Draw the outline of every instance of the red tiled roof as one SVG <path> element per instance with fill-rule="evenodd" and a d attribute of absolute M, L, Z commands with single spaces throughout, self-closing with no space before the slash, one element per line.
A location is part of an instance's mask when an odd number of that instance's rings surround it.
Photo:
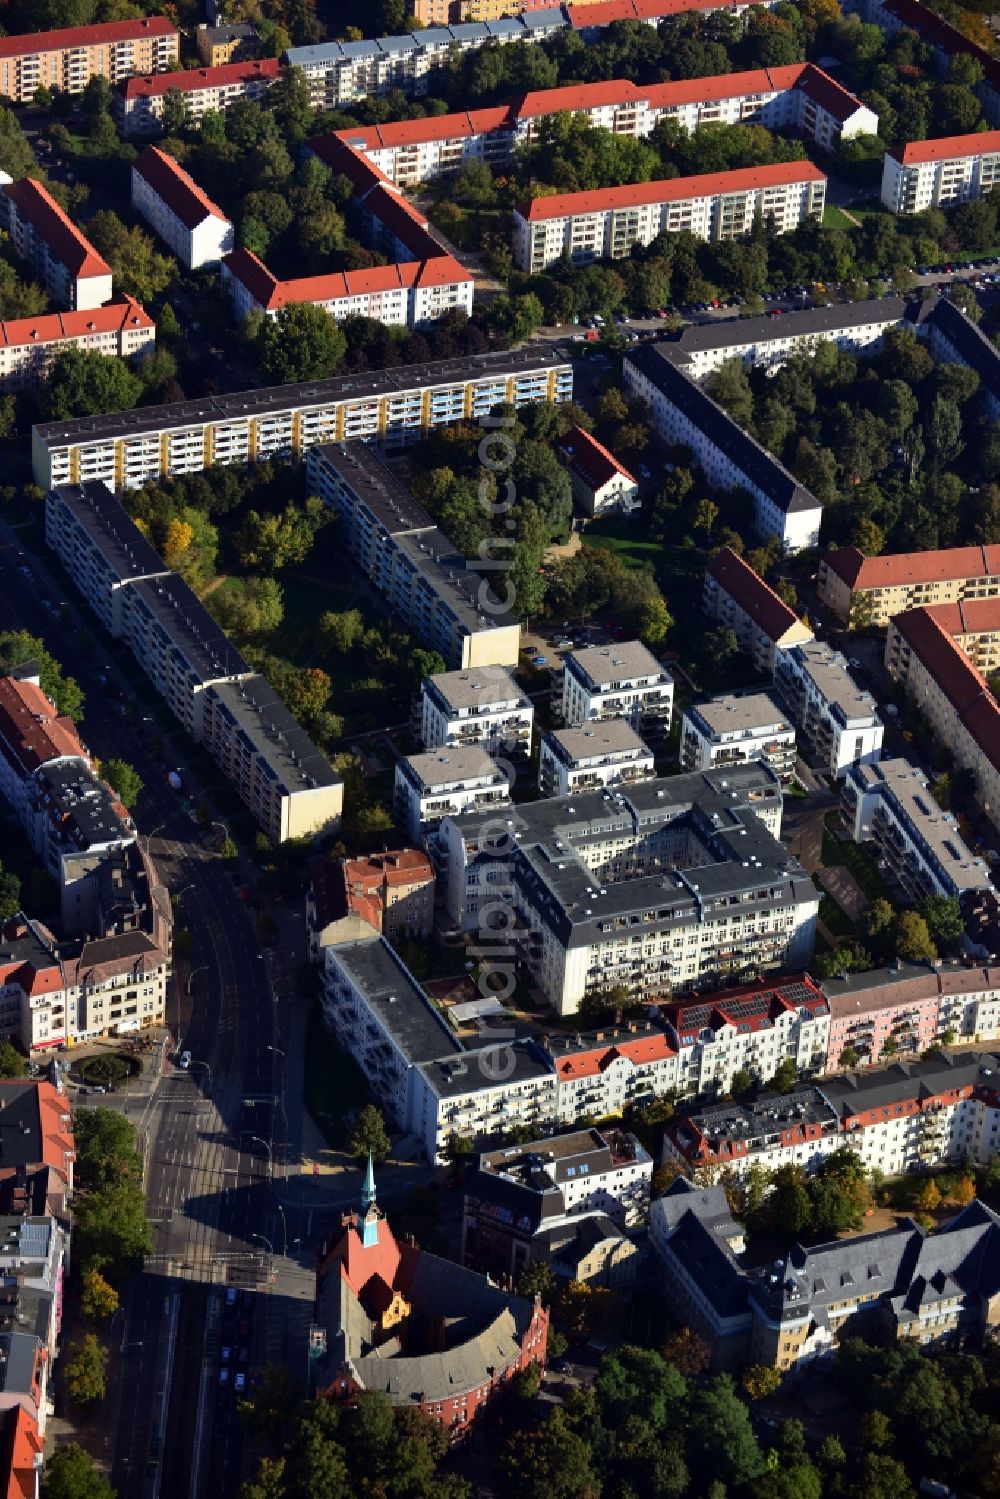
<path fill-rule="evenodd" d="M 493 108 L 428 117 L 420 119 L 390 122 L 379 125 L 342 130 L 334 133 L 336 140 L 352 149 L 372 150 L 393 148 L 438 140 L 464 139 L 498 130 L 510 124 L 510 113 L 508 105 Z M 309 144 L 315 151 L 319 142 L 315 140 Z"/>
<path fill-rule="evenodd" d="M 723 547 L 709 567 L 708 574 L 716 583 L 772 641 L 778 641 L 794 626 L 800 622 L 797 615 L 749 565 L 728 547 Z"/>
<path fill-rule="evenodd" d="M 52 313 L 13 320 L 0 321 L 0 346 L 7 347 L 42 344 L 83 337 L 90 333 L 103 333 L 129 327 L 153 328 L 155 324 L 141 304 L 122 295 L 96 309 Z"/>
<path fill-rule="evenodd" d="M 61 757 L 80 757 L 90 763 L 90 756 L 79 739 L 74 722 L 68 715 L 61 714 L 38 685 L 10 676 L 0 677 L 0 748 L 21 779 L 30 775 L 41 765 Z M 23 322 L 43 322 L 49 319 L 27 319 Z M 71 315 L 86 318 L 88 313 Z"/>
<path fill-rule="evenodd" d="M 19 34 L 0 39 L 0 59 L 83 46 L 99 46 L 148 37 L 179 35 L 172 23 L 163 16 L 150 16 L 140 18 L 37 33 Z"/>
<path fill-rule="evenodd" d="M 907 166 L 969 156 L 1000 152 L 1000 129 L 964 135 L 937 138 L 910 142 L 892 147 L 889 154 L 903 165 Z"/>
<path fill-rule="evenodd" d="M 895 616 L 893 623 L 936 684 L 954 708 L 959 719 L 992 765 L 1000 770 L 1000 705 L 983 676 L 943 627 L 930 608 L 916 608 Z"/>
<path fill-rule="evenodd" d="M 807 64 L 800 76 L 797 85 L 807 96 L 841 123 L 846 121 L 862 106 L 862 101 L 852 94 L 837 81 L 814 64 Z M 772 70 L 772 75 L 783 70 Z"/>
<path fill-rule="evenodd" d="M 586 84 L 530 92 L 509 106 L 512 119 L 526 119 L 563 111 L 580 111 L 630 102 L 638 102 L 646 93 L 628 79 L 615 79 Z"/>
<path fill-rule="evenodd" d="M 228 86 L 263 78 L 274 82 L 280 74 L 281 64 L 277 59 L 268 58 L 228 63 L 218 66 L 130 77 L 117 84 L 117 90 L 127 102 L 142 97 L 164 96 L 173 89 L 188 93 L 208 88 Z"/>
<path fill-rule="evenodd" d="M 827 554 L 823 559 L 824 564 L 852 589 L 899 587 L 914 584 L 1000 576 L 1000 545 L 986 545 L 867 557 L 857 547 L 846 547 Z"/>
<path fill-rule="evenodd" d="M 689 1002 L 662 1006 L 662 1012 L 680 1037 L 707 1029 L 717 1030 L 726 1025 L 751 1034 L 770 1027 L 780 1015 L 804 1008 L 815 1014 L 826 1014 L 829 1008 L 826 998 L 806 974 L 778 984 L 764 982 L 718 993 L 708 998 L 693 999 Z M 794 983 L 796 992 L 790 992 Z M 804 988 L 806 993 L 797 992 Z"/>
<path fill-rule="evenodd" d="M 137 172 L 187 229 L 195 229 L 208 215 L 226 221 L 226 215 L 202 190 L 176 160 L 167 153 L 154 146 L 147 146 L 132 165 L 133 172 Z"/>
<path fill-rule="evenodd" d="M 258 304 L 266 310 L 275 310 L 288 305 L 304 302 L 321 302 L 414 286 L 444 285 L 471 280 L 471 276 L 453 257 L 441 253 L 424 260 L 407 261 L 374 268 L 279 281 L 256 255 L 244 248 L 225 256 L 223 262 L 231 274 L 245 285 Z"/>
<path fill-rule="evenodd" d="M 3 186 L 2 190 L 15 205 L 23 218 L 27 219 L 55 256 L 71 275 L 78 276 L 111 276 L 111 268 L 70 220 L 41 183 L 31 178 L 23 178 Z"/>
<path fill-rule="evenodd" d="M 34 1499 L 37 1491 L 37 1471 L 36 1460 L 40 1458 L 44 1446 L 35 1417 L 19 1403 L 3 1412 L 3 1433 L 0 1460 L 0 1494 L 3 1499 Z"/>
<path fill-rule="evenodd" d="M 434 878 L 433 870 L 429 858 L 424 852 L 414 849 L 404 849 L 389 852 L 370 854 L 362 858 L 346 860 L 344 865 L 346 877 L 349 883 L 360 882 L 367 888 L 378 890 L 384 885 L 391 887 L 410 884 L 420 880 L 430 880 Z"/>
<path fill-rule="evenodd" d="M 637 483 L 633 476 L 614 456 L 608 449 L 582 428 L 575 426 L 567 437 L 559 444 L 560 452 L 573 472 L 595 492 L 619 475 L 623 475 L 630 483 Z"/>
<path fill-rule="evenodd" d="M 572 26 L 578 29 L 607 26 L 615 21 L 628 20 L 650 20 L 702 10 L 720 11 L 726 9 L 726 0 L 598 0 L 598 4 L 568 5 L 567 10 Z M 738 5 L 759 3 L 766 4 L 769 0 L 731 0 L 734 11 Z"/>
<path fill-rule="evenodd" d="M 927 612 L 951 637 L 1000 633 L 1000 597 L 973 599 L 927 607 Z"/>
<path fill-rule="evenodd" d="M 615 209 L 661 202 L 672 202 L 803 182 L 826 181 L 826 175 L 810 162 L 792 162 L 707 174 L 538 198 L 517 205 L 517 211 L 530 222 L 602 212 Z"/>

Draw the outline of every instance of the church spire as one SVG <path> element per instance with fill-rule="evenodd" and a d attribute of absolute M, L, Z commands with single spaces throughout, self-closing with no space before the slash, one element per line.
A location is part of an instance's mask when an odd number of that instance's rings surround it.
<path fill-rule="evenodd" d="M 378 1229 L 379 1215 L 377 1206 L 372 1153 L 369 1151 L 367 1168 L 361 1194 L 360 1235 L 362 1246 L 366 1248 L 373 1247 L 378 1243 Z"/>
<path fill-rule="evenodd" d="M 367 1168 L 361 1194 L 361 1209 L 363 1215 L 375 1204 L 376 1196 L 372 1152 L 369 1150 Z"/>

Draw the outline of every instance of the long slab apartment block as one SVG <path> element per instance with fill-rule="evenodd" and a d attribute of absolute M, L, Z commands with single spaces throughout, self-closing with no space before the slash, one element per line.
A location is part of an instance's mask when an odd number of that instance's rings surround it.
<path fill-rule="evenodd" d="M 132 362 L 155 349 L 155 324 L 141 305 L 126 297 L 119 297 L 100 307 L 84 311 L 52 313 L 0 322 L 0 390 L 14 392 L 37 389 L 44 381 L 56 354 L 69 347 L 119 357 Z"/>
<path fill-rule="evenodd" d="M 642 400 L 649 409 L 654 429 L 665 444 L 686 446 L 714 489 L 725 491 L 743 487 L 754 500 L 754 526 L 763 538 L 776 537 L 789 554 L 818 545 L 822 506 L 811 492 L 697 385 L 687 372 L 686 359 L 671 343 L 656 343 L 628 352 L 623 363 L 623 389 L 629 398 Z"/>
<path fill-rule="evenodd" d="M 572 365 L 546 345 L 535 343 L 513 352 L 493 353 L 235 393 L 35 426 L 31 437 L 34 480 L 45 489 L 99 479 L 114 489 L 132 488 L 172 474 L 200 472 L 216 463 L 237 464 L 278 457 L 300 459 L 316 443 L 345 441 L 354 438 L 378 442 L 390 449 L 401 448 L 438 424 L 486 416 L 500 403 L 520 407 L 542 401 L 564 402 L 573 398 Z"/>
<path fill-rule="evenodd" d="M 994 130 L 980 133 L 910 142 L 890 148 L 884 159 L 880 196 L 883 205 L 895 214 L 916 214 L 929 208 L 953 205 L 981 197 L 991 193 L 1000 179 L 1000 131 Z"/>
<path fill-rule="evenodd" d="M 982 545 L 914 553 L 890 554 L 869 557 L 853 546 L 836 549 L 820 559 L 817 588 L 821 599 L 849 628 L 887 627 L 893 617 L 911 608 L 984 601 L 1000 597 L 1000 546 Z"/>
<path fill-rule="evenodd" d="M 197 124 L 208 112 L 222 112 L 239 100 L 260 101 L 281 76 L 281 66 L 277 59 L 258 59 L 224 64 L 220 66 L 133 76 L 122 80 L 116 87 L 113 105 L 116 122 L 122 134 L 128 136 L 156 135 L 162 131 L 162 119 L 167 97 L 174 94 L 183 100 L 188 121 Z"/>
<path fill-rule="evenodd" d="M 690 133 L 707 123 L 758 124 L 771 129 L 796 129 L 827 150 L 858 134 L 877 134 L 878 117 L 821 69 L 808 63 L 640 87 L 626 78 L 531 92 L 503 105 L 440 116 L 354 127 L 336 132 L 336 139 L 364 155 L 398 186 L 411 186 L 456 170 L 471 159 L 500 167 L 510 164 L 518 147 L 537 139 L 547 124 L 566 112 L 617 134 L 645 137 L 662 121 L 671 121 Z"/>
<path fill-rule="evenodd" d="M 74 94 L 82 92 L 92 77 L 103 77 L 113 84 L 135 72 L 150 73 L 166 70 L 178 57 L 180 33 L 164 16 L 147 16 L 141 18 L 0 38 L 0 94 L 16 103 L 29 104 L 40 87 Z"/>
<path fill-rule="evenodd" d="M 514 210 L 513 250 L 517 267 L 536 274 L 567 255 L 575 265 L 603 258 L 617 259 L 653 242 L 660 233 L 686 231 L 705 241 L 729 240 L 748 234 L 759 219 L 774 226 L 775 233 L 789 232 L 808 222 L 822 221 L 827 177 L 810 162 L 794 162 L 537 198 L 519 203 Z"/>
<path fill-rule="evenodd" d="M 749 564 L 728 547 L 722 547 L 705 572 L 702 602 L 704 611 L 715 623 L 733 631 L 741 649 L 751 656 L 757 671 L 773 674 L 778 653 L 795 645 L 808 643 L 814 639 L 813 631 L 802 622 L 791 608 Z"/>
<path fill-rule="evenodd" d="M 110 635 L 123 641 L 191 738 L 206 745 L 268 835 L 276 842 L 338 826 L 343 808 L 343 783 L 267 683 L 256 675 L 185 583 L 168 569 L 108 488 L 100 482 L 54 488 L 46 498 L 46 540 Z"/>
<path fill-rule="evenodd" d="M 88 310 L 98 308 L 112 297 L 112 269 L 71 221 L 41 183 L 31 178 L 23 178 L 0 186 L 0 227 L 7 229 L 15 255 L 29 264 L 52 298 L 68 310 Z"/>

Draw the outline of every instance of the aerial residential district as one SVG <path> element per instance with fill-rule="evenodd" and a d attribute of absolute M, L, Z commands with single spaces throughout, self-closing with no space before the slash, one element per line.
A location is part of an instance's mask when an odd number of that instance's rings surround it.
<path fill-rule="evenodd" d="M 1000 1499 L 1000 13 L 981 0 L 267 0 L 3 0 L 0 4 L 0 1499 Z"/>

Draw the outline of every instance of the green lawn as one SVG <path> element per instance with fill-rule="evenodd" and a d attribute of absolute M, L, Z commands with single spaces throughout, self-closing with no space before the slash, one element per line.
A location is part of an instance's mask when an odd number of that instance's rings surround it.
<path fill-rule="evenodd" d="M 583 534 L 583 545 L 614 551 L 630 566 L 637 567 L 648 564 L 657 570 L 662 566 L 664 549 L 662 544 L 644 538 L 641 521 L 638 517 L 630 522 L 620 517 L 608 517 L 589 524 Z"/>
<path fill-rule="evenodd" d="M 312 1010 L 307 1023 L 304 1064 L 304 1101 L 311 1115 L 330 1143 L 334 1146 L 344 1144 L 343 1116 L 351 1111 L 359 1109 L 371 1100 L 364 1076 L 352 1058 L 340 1049 L 323 1022 L 320 1006 L 317 1001 Z"/>
<path fill-rule="evenodd" d="M 827 205 L 824 210 L 822 223 L 823 227 L 847 230 L 855 227 L 853 220 L 841 209 L 834 205 Z"/>
<path fill-rule="evenodd" d="M 827 867 L 844 866 L 848 868 L 863 891 L 870 901 L 880 898 L 884 898 L 895 904 L 892 892 L 878 869 L 877 864 L 863 846 L 848 840 L 840 841 L 827 825 L 824 829 L 821 856 L 823 865 Z"/>
<path fill-rule="evenodd" d="M 284 617 L 281 627 L 268 639 L 268 648 L 276 654 L 298 665 L 311 664 L 315 654 L 310 650 L 320 616 L 326 612 L 342 612 L 353 607 L 359 607 L 369 627 L 384 617 L 366 597 L 359 597 L 359 587 L 353 573 L 353 564 L 345 559 L 345 581 L 322 581 L 312 575 L 302 576 L 292 572 L 283 572 L 280 577 L 284 593 Z"/>

